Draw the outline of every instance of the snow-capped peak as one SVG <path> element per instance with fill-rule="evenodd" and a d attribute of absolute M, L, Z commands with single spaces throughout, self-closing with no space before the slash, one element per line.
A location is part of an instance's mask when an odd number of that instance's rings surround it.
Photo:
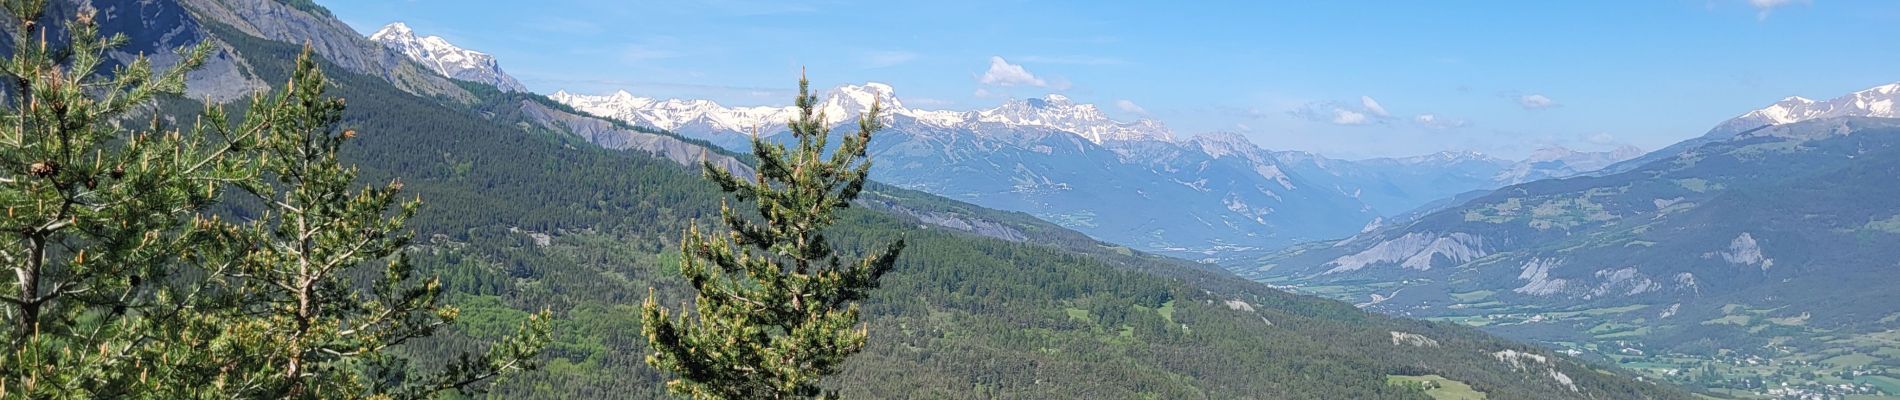
<path fill-rule="evenodd" d="M 1817 101 L 1797 96 L 1790 96 L 1764 108 L 1742 114 L 1717 126 L 1714 132 L 1722 134 L 1731 134 L 1767 125 L 1779 125 L 1809 120 L 1849 116 L 1891 118 L 1900 117 L 1900 110 L 1896 110 L 1895 103 L 1900 97 L 1900 83 L 1892 83 L 1859 91 L 1824 101 Z"/>
<path fill-rule="evenodd" d="M 1174 142 L 1172 132 L 1157 120 L 1139 120 L 1132 122 L 1119 122 L 1108 117 L 1092 104 L 1075 104 L 1066 95 L 1050 94 L 1043 97 L 1011 101 L 999 107 L 973 112 L 975 121 L 981 123 L 1045 127 L 1077 134 L 1094 142 L 1155 140 Z"/>
<path fill-rule="evenodd" d="M 830 120 L 833 117 L 849 117 L 847 119 L 855 119 L 874 104 L 878 105 L 887 115 L 902 114 L 908 111 L 896 97 L 894 88 L 887 84 L 872 82 L 862 85 L 845 85 L 834 88 L 827 93 L 820 108 Z"/>
<path fill-rule="evenodd" d="M 415 37 L 413 30 L 405 23 L 398 21 L 389 24 L 368 37 L 373 41 L 383 42 L 391 40 L 409 40 Z"/>
<path fill-rule="evenodd" d="M 1507 165 L 1513 162 L 1491 156 L 1478 151 L 1466 150 L 1458 151 L 1448 150 L 1430 154 L 1389 159 L 1393 162 L 1403 165 L 1450 165 L 1467 162 L 1479 162 L 1500 165 Z"/>
<path fill-rule="evenodd" d="M 458 47 L 438 36 L 418 37 L 412 28 L 401 22 L 394 22 L 370 35 L 368 39 L 379 43 L 445 76 L 456 79 L 491 84 L 504 91 L 525 92 L 526 88 L 502 70 L 493 56 L 487 54 Z"/>
<path fill-rule="evenodd" d="M 972 111 L 922 110 L 905 107 L 892 85 L 874 82 L 859 85 L 843 85 L 829 89 L 816 105 L 831 125 L 857 119 L 874 103 L 881 107 L 887 122 L 899 120 L 943 128 L 963 128 L 983 132 L 986 128 L 1035 127 L 1072 133 L 1095 142 L 1152 140 L 1173 142 L 1172 132 L 1164 125 L 1152 120 L 1121 122 L 1109 118 L 1093 104 L 1077 104 L 1064 95 L 1053 94 L 1038 98 L 1010 101 L 996 108 Z M 768 127 L 780 124 L 796 115 L 794 107 L 745 107 L 727 108 L 706 100 L 659 100 L 635 96 L 623 90 L 606 96 L 575 95 L 564 91 L 557 92 L 549 98 L 584 111 L 634 124 L 670 130 L 706 130 L 700 133 L 749 132 L 756 127 Z"/>
<path fill-rule="evenodd" d="M 1267 154 L 1253 142 L 1240 134 L 1231 132 L 1218 131 L 1198 134 L 1189 139 L 1188 142 L 1198 146 L 1202 152 L 1216 158 L 1232 154 L 1239 154 L 1251 156 L 1259 156 L 1264 159 Z"/>

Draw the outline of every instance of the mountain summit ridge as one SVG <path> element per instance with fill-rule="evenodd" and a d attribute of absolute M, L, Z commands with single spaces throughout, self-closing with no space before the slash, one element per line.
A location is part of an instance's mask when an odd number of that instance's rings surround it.
<path fill-rule="evenodd" d="M 1098 144 L 1113 141 L 1145 140 L 1176 141 L 1173 132 L 1160 122 L 1148 119 L 1124 122 L 1109 117 L 1093 104 L 1077 103 L 1062 94 L 1051 94 L 1038 98 L 1011 100 L 993 108 L 966 111 L 917 109 L 906 107 L 891 85 L 877 82 L 836 86 L 826 91 L 817 106 L 825 113 L 827 124 L 838 124 L 860 116 L 874 100 L 893 117 L 903 117 L 939 128 L 993 128 L 997 125 L 1043 127 L 1075 134 Z M 729 107 L 710 100 L 662 99 L 637 96 L 622 90 L 609 95 L 587 95 L 561 90 L 548 97 L 580 110 L 654 128 L 678 131 L 694 136 L 714 136 L 731 133 L 751 133 L 752 129 L 772 129 L 795 116 L 796 109 L 790 106 L 749 106 Z M 728 141 L 708 138 L 717 144 Z M 767 136 L 778 132 L 760 131 Z"/>
<path fill-rule="evenodd" d="M 393 22 L 367 37 L 370 41 L 380 43 L 426 66 L 447 77 L 493 85 L 502 90 L 513 92 L 526 92 L 527 88 L 514 78 L 503 71 L 495 57 L 486 53 L 466 49 L 455 45 L 440 36 L 420 36 L 404 22 Z"/>

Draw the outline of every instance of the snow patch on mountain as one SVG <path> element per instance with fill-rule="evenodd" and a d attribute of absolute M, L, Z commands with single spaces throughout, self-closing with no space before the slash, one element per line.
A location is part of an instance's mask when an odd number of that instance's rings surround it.
<path fill-rule="evenodd" d="M 1172 142 L 1173 134 L 1165 125 L 1153 120 L 1122 122 L 1111 119 L 1093 104 L 1077 104 L 1064 95 L 1051 94 L 1044 97 L 1009 101 L 999 107 L 974 111 L 926 110 L 906 107 L 889 84 L 872 82 L 861 85 L 843 85 L 826 92 L 815 107 L 823 114 L 825 125 L 835 125 L 857 119 L 874 104 L 879 104 L 886 123 L 915 123 L 938 128 L 962 129 L 977 132 L 1003 131 L 995 128 L 1043 128 L 1074 134 L 1093 142 L 1152 140 Z M 770 135 L 778 133 L 786 122 L 797 116 L 798 109 L 788 106 L 727 107 L 708 100 L 657 99 L 635 96 L 624 91 L 602 96 L 557 91 L 549 97 L 580 110 L 637 125 L 701 135 L 737 133 Z"/>
<path fill-rule="evenodd" d="M 1713 131 L 1731 134 L 1763 126 L 1778 125 L 1817 119 L 1852 116 L 1859 117 L 1893 118 L 1900 117 L 1900 109 L 1896 109 L 1896 100 L 1900 98 L 1900 83 L 1891 83 L 1851 93 L 1824 101 L 1818 101 L 1796 96 L 1787 97 L 1764 108 L 1747 112 L 1718 125 Z"/>

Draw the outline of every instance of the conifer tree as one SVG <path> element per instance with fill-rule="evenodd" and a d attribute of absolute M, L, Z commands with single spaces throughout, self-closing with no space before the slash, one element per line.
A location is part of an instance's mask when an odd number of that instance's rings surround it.
<path fill-rule="evenodd" d="M 326 81 L 308 51 L 297 61 L 293 79 L 277 96 L 255 96 L 242 120 L 232 122 L 220 106 L 207 107 L 189 133 L 172 127 L 155 98 L 184 91 L 186 73 L 203 63 L 212 48 L 208 43 L 182 50 L 176 64 L 160 73 L 144 55 L 113 66 L 108 54 L 129 40 L 125 35 L 101 36 L 94 9 L 81 6 L 70 21 L 48 21 L 46 0 L 6 0 L 2 25 L 11 33 L 0 72 L 0 264 L 0 331 L 0 398 L 424 398 L 443 391 L 476 389 L 500 374 L 525 368 L 548 340 L 547 312 L 531 317 L 518 334 L 493 346 L 483 355 L 465 355 L 444 365 L 409 366 L 392 348 L 453 323 L 457 310 L 439 304 L 440 282 L 416 277 L 401 252 L 409 237 L 401 229 L 419 202 L 405 202 L 393 214 L 401 183 L 351 192 L 354 170 L 338 163 L 337 151 L 354 132 L 337 129 L 344 103 L 322 95 Z M 255 202 L 213 208 L 233 184 L 256 196 Z M 241 223 L 225 222 L 214 215 L 255 205 L 262 213 Z M 360 267 L 387 261 L 381 274 Z M 142 118 L 144 129 L 125 126 Z"/>
<path fill-rule="evenodd" d="M 240 226 L 226 225 L 219 243 L 240 248 L 234 274 L 214 277 L 231 288 L 227 299 L 234 304 L 216 308 L 234 311 L 219 318 L 226 327 L 218 341 L 230 344 L 218 389 L 242 398 L 424 398 L 446 390 L 463 390 L 507 372 L 525 369 L 549 339 L 546 311 L 531 317 L 516 335 L 492 346 L 486 355 L 464 355 L 433 376 L 411 376 L 413 368 L 391 349 L 413 339 L 424 338 L 453 323 L 458 309 L 440 304 L 442 290 L 440 279 L 417 277 L 403 249 L 411 238 L 403 226 L 421 205 L 420 199 L 402 201 L 400 180 L 352 191 L 357 169 L 341 164 L 337 153 L 358 132 L 340 127 L 345 100 L 324 95 L 327 82 L 308 46 L 296 62 L 292 78 L 277 99 L 276 119 L 260 140 L 260 164 L 268 179 L 250 181 L 242 186 L 264 208 L 260 216 Z M 374 263 L 385 263 L 380 273 L 364 268 Z"/>
<path fill-rule="evenodd" d="M 695 293 L 693 308 L 675 317 L 651 292 L 643 308 L 643 331 L 653 349 L 646 362 L 679 377 L 666 383 L 670 392 L 698 399 L 760 399 L 830 397 L 817 385 L 821 377 L 835 373 L 846 357 L 862 349 L 868 332 L 860 325 L 858 304 L 892 266 L 905 244 L 901 239 L 871 255 L 845 262 L 822 232 L 835 221 L 835 211 L 847 208 L 863 188 L 871 165 L 865 151 L 874 131 L 881 129 L 877 103 L 858 120 L 856 134 L 847 134 L 828 157 L 826 153 L 829 131 L 824 114 L 815 110 L 817 98 L 809 94 L 809 82 L 801 77 L 796 105 L 799 114 L 788 125 L 796 143 L 790 147 L 754 136 L 751 141 L 758 168 L 750 181 L 706 163 L 706 175 L 737 200 L 754 203 L 742 210 L 722 201 L 721 220 L 727 231 L 717 236 L 691 228 L 684 235 L 680 271 Z"/>
<path fill-rule="evenodd" d="M 122 398 L 157 385 L 151 376 L 178 369 L 170 362 L 193 359 L 194 341 L 178 339 L 195 336 L 174 324 L 188 305 L 165 285 L 203 232 L 192 218 L 212 203 L 226 183 L 252 176 L 237 153 L 246 149 L 245 135 L 228 133 L 264 126 L 263 120 L 188 134 L 166 126 L 165 119 L 150 114 L 155 95 L 182 93 L 185 73 L 200 64 L 211 51 L 207 45 L 182 50 L 178 63 L 159 73 L 143 55 L 109 70 L 109 52 L 127 42 L 125 35 L 102 36 L 94 9 L 81 7 L 70 21 L 50 21 L 45 0 L 7 0 L 2 25 L 10 28 L 9 52 L 0 67 L 0 175 L 0 263 L 7 271 L 0 286 L 0 332 L 6 352 L 0 356 L 0 397 L 51 398 Z M 146 128 L 126 127 L 143 118 L 150 118 Z"/>

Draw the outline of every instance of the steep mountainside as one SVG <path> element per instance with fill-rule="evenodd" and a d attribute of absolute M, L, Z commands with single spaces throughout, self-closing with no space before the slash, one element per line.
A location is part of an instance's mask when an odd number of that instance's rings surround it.
<path fill-rule="evenodd" d="M 1687 383 L 1747 389 L 1745 378 L 1804 373 L 1852 373 L 1860 364 L 1801 370 L 1801 362 L 1859 353 L 1885 360 L 1889 345 L 1871 340 L 1899 329 L 1896 291 L 1888 277 L 1900 258 L 1900 188 L 1900 120 L 1841 117 L 1783 124 L 1743 132 L 1619 174 L 1543 181 L 1507 187 L 1397 226 L 1370 231 L 1345 240 L 1290 249 L 1236 271 L 1256 278 L 1361 302 L 1361 306 L 1385 312 L 1460 321 L 1518 338 L 1533 339 L 1655 368 L 1654 373 Z M 1682 357 L 1703 368 L 1773 358 L 1785 363 L 1720 379 L 1683 374 L 1684 366 L 1653 367 L 1657 357 Z M 1838 385 L 1817 379 L 1780 378 L 1794 385 Z"/>
<path fill-rule="evenodd" d="M 1036 220 L 908 191 L 881 189 L 848 214 L 834 237 L 847 249 L 905 236 L 911 243 L 906 255 L 865 309 L 873 343 L 832 382 L 852 397 L 871 398 L 1427 398 L 1418 388 L 1387 384 L 1389 376 L 1441 375 L 1502 398 L 1687 398 L 1679 392 L 1630 379 L 1536 348 L 1502 341 L 1465 328 L 1367 314 L 1340 303 L 1286 294 L 1201 266 L 1106 246 Z M 412 223 L 420 238 L 409 254 L 430 273 L 439 274 L 463 311 L 458 328 L 441 338 L 411 343 L 404 350 L 426 355 L 466 349 L 513 326 L 530 310 L 553 309 L 557 341 L 541 370 L 502 381 L 493 396 L 504 398 L 659 398 L 661 377 L 643 364 L 636 306 L 654 286 L 667 302 L 686 298 L 671 265 L 678 233 L 694 219 L 712 215 L 722 195 L 678 159 L 656 158 L 704 144 L 630 127 L 605 128 L 534 95 L 475 85 L 420 92 L 414 84 L 432 79 L 351 70 L 352 55 L 373 54 L 380 44 L 326 37 L 329 44 L 366 46 L 329 49 L 324 62 L 336 84 L 331 94 L 349 99 L 348 121 L 362 134 L 346 151 L 370 182 L 400 177 L 428 203 Z M 255 37 L 249 27 L 293 25 L 342 26 L 319 8 L 303 3 L 260 2 L 243 9 L 246 25 L 221 20 L 217 9 L 195 8 L 191 18 L 262 82 L 281 82 L 289 59 L 297 52 L 295 31 Z M 638 143 L 647 133 L 679 140 L 649 151 L 623 151 L 591 144 L 603 133 Z M 154 40 L 162 30 L 128 30 L 135 41 Z M 702 146 L 698 158 L 730 157 Z M 194 110 L 184 99 L 161 110 Z"/>

